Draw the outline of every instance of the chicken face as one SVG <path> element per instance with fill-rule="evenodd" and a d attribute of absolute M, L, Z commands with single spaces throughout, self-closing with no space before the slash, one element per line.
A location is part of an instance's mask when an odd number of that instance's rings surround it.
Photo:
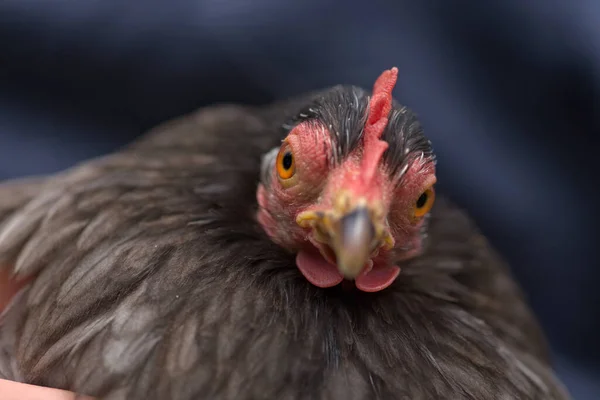
<path fill-rule="evenodd" d="M 336 87 L 321 95 L 289 124 L 289 133 L 280 146 L 267 153 L 263 160 L 261 181 L 257 194 L 259 207 L 258 220 L 273 241 L 297 254 L 296 263 L 302 274 L 313 284 L 320 287 L 334 286 L 345 280 L 353 280 L 358 289 L 369 292 L 379 291 L 393 283 L 400 271 L 395 262 L 416 256 L 422 249 L 428 213 L 434 201 L 435 160 L 430 143 L 424 136 L 415 116 L 404 107 L 394 107 L 391 94 L 397 78 L 397 68 L 383 72 L 375 83 L 372 96 L 355 87 Z"/>

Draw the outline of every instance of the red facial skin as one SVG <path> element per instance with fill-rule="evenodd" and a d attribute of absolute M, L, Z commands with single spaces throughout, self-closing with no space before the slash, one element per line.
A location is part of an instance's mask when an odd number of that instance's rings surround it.
<path fill-rule="evenodd" d="M 386 235 L 376 237 L 381 246 L 366 263 L 358 276 L 356 266 L 360 267 L 365 247 L 370 242 L 361 242 L 361 255 L 347 255 L 342 262 L 346 276 L 356 277 L 356 286 L 362 291 L 379 291 L 390 285 L 398 275 L 399 269 L 393 262 L 413 257 L 421 252 L 423 218 L 415 215 L 415 207 L 418 197 L 436 182 L 434 162 L 420 154 L 410 154 L 410 162 L 403 174 L 392 175 L 382 156 L 389 146 L 381 137 L 388 123 L 388 118 L 392 105 L 392 91 L 397 79 L 397 69 L 393 68 L 382 73 L 375 83 L 362 138 L 359 144 L 341 163 L 332 167 L 330 162 L 333 151 L 330 134 L 323 125 L 313 121 L 301 123 L 292 130 L 281 147 L 291 150 L 295 163 L 295 172 L 291 178 L 285 172 L 283 180 L 276 166 L 271 170 L 271 183 L 268 188 L 260 184 L 257 194 L 259 206 L 258 220 L 273 241 L 290 250 L 299 252 L 296 262 L 301 271 L 310 282 L 320 287 L 329 287 L 339 284 L 344 278 L 335 269 L 336 260 L 328 244 L 320 243 L 310 227 L 300 227 L 297 220 L 298 215 L 306 211 L 329 212 L 346 213 L 360 202 L 370 210 L 370 218 L 380 231 L 389 232 L 392 240 Z M 348 273 L 349 262 L 353 265 L 352 272 Z M 307 218 L 306 213 L 302 217 L 303 223 Z"/>
<path fill-rule="evenodd" d="M 291 131 L 286 141 L 295 156 L 296 168 L 293 185 L 282 184 L 275 167 L 272 171 L 271 185 L 268 189 L 260 184 L 257 195 L 259 205 L 258 220 L 273 241 L 285 248 L 295 251 L 311 246 L 311 229 L 299 227 L 295 219 L 301 212 L 309 210 L 323 210 L 332 208 L 335 195 L 342 190 L 349 190 L 356 198 L 364 197 L 370 202 L 379 202 L 383 207 L 385 218 L 395 242 L 394 248 L 386 253 L 381 251 L 379 259 L 392 255 L 395 261 L 411 258 L 419 254 L 422 248 L 421 226 L 424 222 L 423 218 L 414 218 L 414 207 L 419 196 L 436 182 L 434 163 L 429 159 L 416 159 L 400 179 L 390 175 L 387 166 L 382 162 L 378 163 L 371 180 L 366 185 L 362 179 L 361 144 L 338 166 L 330 167 L 329 160 L 332 150 L 329 134 L 324 127 L 315 122 L 308 122 L 299 125 Z M 408 247 L 409 251 L 401 250 Z"/>
<path fill-rule="evenodd" d="M 292 179 L 296 180 L 296 184 L 285 188 L 278 176 L 276 166 L 271 172 L 271 186 L 268 190 L 261 184 L 258 189 L 257 196 L 259 207 L 258 220 L 272 240 L 283 247 L 292 250 L 297 250 L 306 245 L 307 236 L 306 231 L 296 224 L 296 217 L 299 213 L 308 209 L 318 201 L 329 174 L 329 155 L 331 151 L 331 143 L 327 131 L 317 123 L 308 122 L 299 125 L 291 131 L 286 140 L 294 155 L 296 172 Z"/>

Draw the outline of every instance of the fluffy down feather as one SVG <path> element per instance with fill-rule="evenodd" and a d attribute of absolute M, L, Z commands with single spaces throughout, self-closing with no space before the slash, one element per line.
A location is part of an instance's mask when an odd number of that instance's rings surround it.
<path fill-rule="evenodd" d="M 388 289 L 374 294 L 347 292 L 340 287 L 324 290 L 312 286 L 297 272 L 293 256 L 269 241 L 255 221 L 255 192 L 260 170 L 260 156 L 281 141 L 280 125 L 304 102 L 299 100 L 262 109 L 223 106 L 208 108 L 157 128 L 137 143 L 110 156 L 94 160 L 47 179 L 0 184 L 0 265 L 12 265 L 19 276 L 35 276 L 33 283 L 23 290 L 0 319 L 0 377 L 66 389 L 107 399 L 395 399 L 565 399 L 569 397 L 552 373 L 542 333 L 507 269 L 469 219 L 448 201 L 439 198 L 431 218 L 428 249 L 424 255 L 403 265 L 401 277 Z"/>

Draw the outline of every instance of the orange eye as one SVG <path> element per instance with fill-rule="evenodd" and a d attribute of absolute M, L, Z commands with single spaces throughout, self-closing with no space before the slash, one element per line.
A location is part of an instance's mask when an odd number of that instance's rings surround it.
<path fill-rule="evenodd" d="M 291 149 L 289 145 L 283 145 L 277 156 L 276 163 L 277 172 L 280 179 L 285 180 L 289 179 L 293 177 L 295 173 L 295 163 L 294 156 Z"/>
<path fill-rule="evenodd" d="M 422 193 L 417 200 L 415 204 L 414 212 L 414 216 L 417 218 L 423 217 L 425 215 L 430 211 L 434 203 L 435 197 L 435 193 L 432 187 Z"/>

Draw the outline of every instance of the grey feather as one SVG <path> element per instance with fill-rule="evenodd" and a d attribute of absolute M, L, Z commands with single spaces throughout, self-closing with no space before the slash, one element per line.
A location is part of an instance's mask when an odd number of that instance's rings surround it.
<path fill-rule="evenodd" d="M 212 107 L 161 126 L 124 150 L 64 172 L 21 194 L 11 191 L 15 183 L 0 185 L 0 194 L 11 197 L 0 202 L 0 260 L 13 262 L 21 274 L 35 274 L 35 281 L 21 294 L 17 305 L 7 309 L 0 323 L 0 374 L 31 383 L 63 388 L 108 399 L 386 399 L 569 399 L 553 373 L 543 334 L 504 263 L 465 214 L 441 196 L 431 216 L 428 248 L 423 256 L 404 264 L 399 279 L 389 288 L 378 294 L 348 293 L 338 288 L 323 290 L 312 286 L 298 273 L 292 256 L 268 240 L 254 220 L 256 186 L 261 174 L 261 156 L 280 143 L 283 124 L 303 109 L 306 98 L 259 109 L 230 106 Z M 349 94 L 350 105 L 358 101 Z"/>

